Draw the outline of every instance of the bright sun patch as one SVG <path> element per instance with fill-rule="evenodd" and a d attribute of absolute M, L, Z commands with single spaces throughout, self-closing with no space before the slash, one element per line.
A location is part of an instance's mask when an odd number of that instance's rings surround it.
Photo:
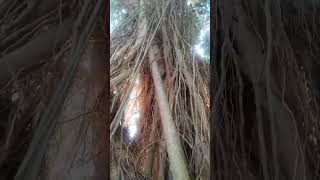
<path fill-rule="evenodd" d="M 142 89 L 140 82 L 140 77 L 139 75 L 135 82 L 134 86 L 130 94 L 128 103 L 126 107 L 125 112 L 124 127 L 127 127 L 129 131 L 129 133 L 130 139 L 134 138 L 137 132 L 137 124 L 140 117 L 140 111 L 141 107 L 140 96 Z"/>

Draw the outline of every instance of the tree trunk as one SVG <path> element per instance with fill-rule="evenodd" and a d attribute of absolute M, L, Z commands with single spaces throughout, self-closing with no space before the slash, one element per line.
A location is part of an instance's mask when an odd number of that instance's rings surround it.
<path fill-rule="evenodd" d="M 106 60 L 105 62 L 106 55 L 105 51 L 106 43 L 104 35 L 97 26 L 91 41 L 90 41 L 86 52 L 83 56 L 70 92 L 67 98 L 69 100 L 60 114 L 59 123 L 54 136 L 56 137 L 49 149 L 48 158 L 54 161 L 54 164 L 49 163 L 48 175 L 47 179 L 50 180 L 58 179 L 65 180 L 79 179 L 88 180 L 102 180 L 107 179 L 107 164 L 108 160 L 107 147 L 107 123 L 101 113 L 96 111 L 96 105 L 99 101 L 99 96 L 104 89 L 105 81 L 105 74 Z M 81 161 L 85 161 L 85 163 L 80 165 Z"/>
<path fill-rule="evenodd" d="M 217 142 L 213 142 L 216 147 L 221 140 L 223 145 L 219 145 L 225 149 L 221 154 L 225 154 L 222 161 L 227 161 L 222 168 L 224 173 L 220 177 L 227 179 L 231 177 L 226 174 L 234 174 L 231 178 L 240 177 L 251 171 L 265 179 L 312 179 L 312 175 L 307 162 L 303 136 L 299 130 L 302 129 L 297 123 L 302 120 L 296 118 L 299 114 L 293 112 L 289 109 L 284 100 L 283 88 L 288 89 L 292 93 L 284 96 L 296 99 L 298 99 L 292 91 L 301 87 L 293 87 L 295 86 L 283 87 L 282 77 L 283 69 L 288 69 L 291 73 L 294 69 L 280 67 L 286 60 L 288 64 L 294 60 L 288 58 L 278 57 L 284 48 L 280 50 L 276 49 L 277 45 L 290 45 L 282 23 L 282 19 L 284 15 L 280 13 L 284 5 L 272 0 L 264 0 L 263 2 L 234 0 L 228 0 L 226 1 L 218 1 L 218 13 L 220 24 L 218 31 L 222 32 L 222 42 L 218 42 L 217 48 L 221 48 L 221 58 L 225 61 L 217 62 L 220 64 L 225 63 L 225 72 L 218 72 L 220 76 L 224 77 L 225 82 L 220 82 L 225 86 L 220 94 L 224 99 L 219 98 L 223 101 L 222 112 L 220 116 L 214 116 L 216 119 L 214 136 Z M 232 142 L 238 145 L 242 142 L 232 138 L 226 139 L 232 135 L 228 132 L 238 133 L 242 131 L 237 129 L 229 129 L 229 123 L 241 124 L 241 113 L 245 114 L 244 123 L 246 127 L 239 126 L 239 128 L 251 129 L 254 128 L 252 138 L 249 142 L 249 136 L 242 133 L 236 136 L 245 136 L 246 141 L 254 144 L 254 150 L 247 151 L 244 156 L 236 149 L 232 149 Z M 239 155 L 248 158 L 239 161 L 248 161 L 248 164 L 243 163 L 243 169 L 239 174 L 234 171 L 238 168 L 242 169 L 238 164 L 229 159 L 227 154 L 231 152 Z M 250 94 L 247 101 L 235 100 L 239 105 L 234 105 L 232 101 L 239 98 L 236 95 L 244 98 Z M 238 92 L 228 89 L 229 83 L 235 83 L 237 87 Z M 232 114 L 230 119 L 222 114 L 237 108 Z M 213 108 L 219 108 L 220 105 L 218 101 Z M 241 90 L 241 80 L 243 84 L 245 91 Z M 289 107 L 300 106 L 297 104 L 290 104 Z M 251 167 L 260 166 L 254 170 L 247 168 Z M 215 53 L 215 58 L 219 57 L 220 53 Z M 233 74 L 234 68 L 240 72 Z M 221 127 L 224 127 L 228 129 L 222 132 Z M 248 165 L 254 162 L 259 162 L 255 165 Z M 217 73 L 218 69 L 217 66 L 213 68 Z M 248 149 L 243 145 L 241 149 Z M 222 95 L 224 91 L 228 95 Z M 220 166 L 218 162 L 212 162 Z M 291 74 L 286 77 L 293 77 Z M 250 111 L 255 113 L 254 116 Z M 253 96 L 255 100 L 251 100 Z M 243 106 L 242 110 L 239 106 Z"/>

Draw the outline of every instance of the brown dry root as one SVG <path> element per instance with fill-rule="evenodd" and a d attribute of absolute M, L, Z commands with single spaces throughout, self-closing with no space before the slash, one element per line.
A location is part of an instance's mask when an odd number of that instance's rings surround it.
<path fill-rule="evenodd" d="M 220 66 L 216 66 L 214 70 L 219 70 L 220 83 L 217 89 L 216 100 L 212 108 L 219 108 L 213 111 L 214 124 L 213 159 L 214 177 L 220 179 L 317 179 L 318 175 L 317 169 L 309 158 L 310 154 L 309 143 L 305 134 L 309 131 L 304 125 L 314 121 L 318 114 L 315 110 L 319 107 L 317 102 L 310 102 L 311 93 L 306 84 L 306 79 L 298 66 L 304 64 L 304 57 L 308 57 L 310 53 L 317 57 L 318 53 L 308 51 L 303 47 L 299 43 L 309 42 L 312 48 L 317 49 L 319 45 L 318 41 L 309 41 L 308 34 L 317 37 L 318 33 L 314 30 L 319 28 L 319 22 L 313 21 L 313 31 L 308 30 L 302 34 L 293 34 L 291 30 L 295 25 L 287 20 L 294 14 L 299 12 L 295 18 L 301 20 L 306 13 L 299 10 L 295 12 L 288 8 L 293 4 L 268 0 L 264 1 L 264 5 L 251 1 L 247 3 L 237 0 L 220 1 L 219 11 L 220 23 L 218 27 L 223 39 L 218 44 L 222 51 L 217 54 Z M 305 25 L 310 27 L 311 15 L 309 21 L 296 28 L 301 32 Z M 308 52 L 302 56 L 297 53 L 302 51 Z M 230 90 L 229 86 L 236 87 Z M 313 124 L 315 130 L 317 124 Z M 311 63 L 306 60 L 306 64 Z"/>
<path fill-rule="evenodd" d="M 150 52 L 151 44 L 156 44 L 159 48 L 156 62 L 158 64 L 161 78 L 167 98 L 159 97 L 161 99 L 155 99 L 154 82 L 150 81 L 149 85 L 152 92 L 141 96 L 151 97 L 152 101 L 145 101 L 144 108 L 142 111 L 153 112 L 157 112 L 159 106 L 159 113 L 150 113 L 147 115 L 141 115 L 141 122 L 149 122 L 148 127 L 144 123 L 139 125 L 141 130 L 144 127 L 141 135 L 126 149 L 122 148 L 121 152 L 127 154 L 126 156 L 117 155 L 116 165 L 118 170 L 118 175 L 125 172 L 135 172 L 134 178 L 138 179 L 146 170 L 150 175 L 150 171 L 140 167 L 145 167 L 152 144 L 155 144 L 156 150 L 154 161 L 152 169 L 152 177 L 155 178 L 161 176 L 165 179 L 171 176 L 177 176 L 189 174 L 190 179 L 208 179 L 209 175 L 209 131 L 208 112 L 209 108 L 208 77 L 209 71 L 207 62 L 202 62 L 189 51 L 191 48 L 191 40 L 194 36 L 194 26 L 192 22 L 188 21 L 187 16 L 179 15 L 176 12 L 186 12 L 187 15 L 190 10 L 184 1 L 176 0 L 178 1 L 150 1 L 144 6 L 142 10 L 138 9 L 135 13 L 136 21 L 129 21 L 125 23 L 114 33 L 111 45 L 111 86 L 111 91 L 116 90 L 117 93 L 113 94 L 111 112 L 115 115 L 111 127 L 111 145 L 113 148 L 121 146 L 121 138 L 116 136 L 119 123 L 122 119 L 130 93 L 138 76 L 143 75 L 151 76 L 151 68 L 147 60 L 154 62 L 147 56 Z M 161 113 L 162 106 L 158 105 L 159 101 L 167 101 L 173 123 L 170 126 L 175 134 L 175 138 L 181 141 L 180 159 L 183 159 L 184 153 L 186 166 L 182 169 L 188 169 L 187 173 L 177 172 L 174 170 L 183 164 L 174 167 L 174 161 L 176 152 L 172 153 L 170 138 L 165 133 L 163 129 L 166 124 L 162 123 L 161 128 L 155 128 L 156 136 L 151 136 L 149 130 L 154 121 L 161 122 L 166 121 Z M 166 150 L 162 149 L 160 154 L 160 142 L 164 143 Z M 132 165 L 132 160 L 137 158 L 138 153 L 138 159 L 136 165 Z M 171 167 L 168 174 L 166 164 Z M 138 27 L 144 30 L 146 28 L 145 35 Z M 148 23 L 145 26 L 140 24 L 144 22 Z M 147 19 L 141 21 L 141 17 Z M 143 11 L 144 16 L 140 15 Z M 126 38 L 122 38 L 124 34 Z M 169 141 L 169 144 L 164 142 Z"/>

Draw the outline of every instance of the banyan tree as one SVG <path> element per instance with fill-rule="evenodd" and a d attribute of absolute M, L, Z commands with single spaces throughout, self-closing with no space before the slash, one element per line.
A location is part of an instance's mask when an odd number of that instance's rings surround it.
<path fill-rule="evenodd" d="M 108 69 L 106 32 L 105 23 L 107 6 L 104 0 L 22 0 L 4 1 L 0 0 L 0 109 L 0 180 L 6 180 L 57 179 L 62 180 L 83 179 L 107 179 L 108 159 L 107 143 L 108 141 L 106 116 L 108 112 L 105 107 L 107 103 L 108 82 L 107 78 Z"/>
<path fill-rule="evenodd" d="M 206 0 L 111 0 L 110 3 L 102 0 L 0 0 L 0 180 L 43 180 L 72 180 L 137 179 L 180 180 L 209 179 L 220 180 L 316 180 L 320 178 L 320 125 L 319 120 L 320 64 L 320 0 L 212 0 L 211 4 Z M 109 4 L 110 6 L 110 37 L 106 27 Z M 211 28 L 209 28 L 209 4 L 211 8 Z M 203 31 L 212 30 L 210 48 L 209 35 Z"/>
<path fill-rule="evenodd" d="M 209 62 L 208 57 L 203 57 L 196 53 L 195 45 L 199 28 L 205 22 L 209 25 L 208 16 L 209 1 L 161 0 L 118 0 L 111 2 L 111 24 L 118 16 L 123 16 L 116 27 L 111 27 L 110 48 L 110 70 L 111 122 L 110 126 L 111 170 L 110 175 L 112 179 L 173 179 L 178 180 L 209 179 L 209 71 Z M 117 13 L 114 9 L 117 5 L 119 9 Z M 113 16 L 113 9 L 117 14 Z M 207 12 L 207 22 L 205 17 Z"/>
<path fill-rule="evenodd" d="M 211 123 L 211 158 L 210 165 L 213 179 L 235 180 L 239 179 L 290 180 L 314 180 L 320 178 L 319 124 L 319 94 L 320 22 L 319 15 L 320 5 L 318 0 L 228 0 L 217 0 L 212 3 L 214 24 L 212 37 L 212 67 L 211 82 L 212 86 Z"/>

